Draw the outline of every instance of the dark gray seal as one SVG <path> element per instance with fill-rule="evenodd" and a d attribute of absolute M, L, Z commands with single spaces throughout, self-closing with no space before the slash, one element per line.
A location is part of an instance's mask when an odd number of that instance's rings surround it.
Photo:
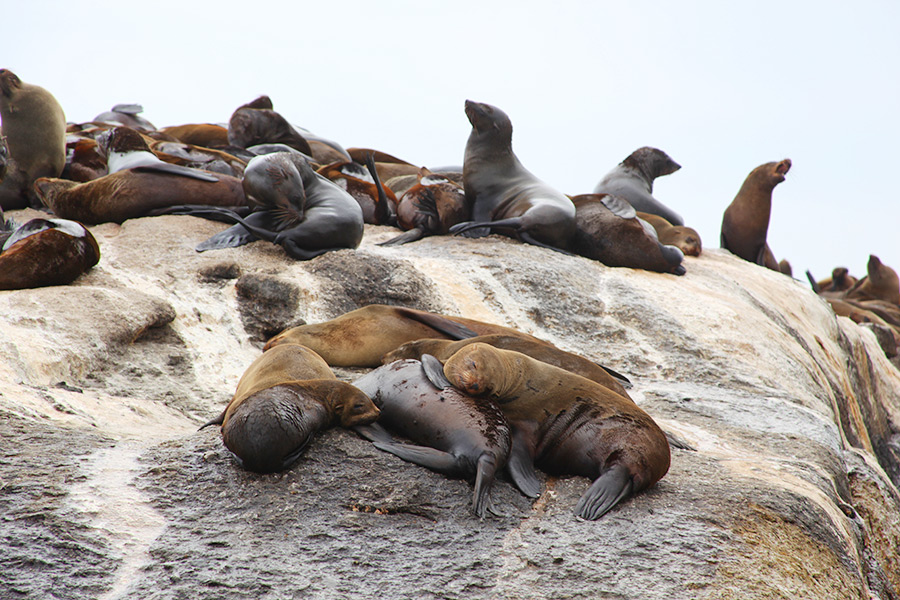
<path fill-rule="evenodd" d="M 604 193 L 621 197 L 630 203 L 636 211 L 644 212 L 661 216 L 674 225 L 684 225 L 682 217 L 677 213 L 654 198 L 652 194 L 654 180 L 658 177 L 673 173 L 682 167 L 673 160 L 663 151 L 652 147 L 643 147 L 636 150 L 603 177 L 593 190 L 595 194 Z"/>

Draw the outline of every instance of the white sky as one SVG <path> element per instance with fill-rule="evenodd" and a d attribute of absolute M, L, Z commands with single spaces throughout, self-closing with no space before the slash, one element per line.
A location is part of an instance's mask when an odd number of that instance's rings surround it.
<path fill-rule="evenodd" d="M 861 277 L 870 252 L 900 272 L 900 203 L 893 183 L 900 164 L 900 3 L 893 1 L 760 1 L 736 3 L 719 0 L 580 2 L 445 2 L 382 0 L 331 2 L 87 2 L 31 0 L 5 3 L 0 41 L 0 65 L 55 93 L 70 121 L 87 121 L 119 102 L 143 103 L 145 117 L 158 127 L 195 122 L 226 122 L 235 108 L 263 93 L 288 120 L 347 146 L 372 147 L 425 166 L 460 164 L 470 128 L 462 107 L 467 98 L 500 106 L 514 122 L 513 149 L 529 170 L 564 193 L 589 193 L 601 176 L 641 145 L 660 147 L 682 165 L 682 170 L 656 181 L 655 196 L 681 214 L 701 234 L 705 247 L 718 247 L 721 216 L 749 172 L 759 164 L 788 157 L 794 162 L 786 181 L 776 188 L 768 240 L 777 258 L 789 258 L 797 278 L 808 268 L 820 279 L 838 265 Z"/>

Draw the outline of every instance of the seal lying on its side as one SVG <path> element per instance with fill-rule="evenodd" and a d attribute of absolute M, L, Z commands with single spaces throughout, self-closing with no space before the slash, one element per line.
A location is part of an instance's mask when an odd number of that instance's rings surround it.
<path fill-rule="evenodd" d="M 0 290 L 22 289 L 56 285 L 64 285 L 70 283 L 83 273 L 99 262 L 100 250 L 95 238 L 81 223 L 63 219 L 51 219 L 35 218 L 17 228 L 7 237 L 0 248 Z M 4 217 L 0 210 L 0 230 L 5 227 Z M 0 236 L 6 235 L 1 231 Z"/>
<path fill-rule="evenodd" d="M 316 353 L 300 345 L 284 345 L 258 357 L 248 368 L 240 379 L 234 396 L 221 415 L 203 426 L 220 424 L 225 446 L 238 457 L 245 468 L 264 473 L 283 470 L 296 460 L 316 432 L 338 423 L 344 427 L 368 424 L 378 417 L 379 411 L 365 394 L 350 384 L 337 380 L 330 368 Z"/>
<path fill-rule="evenodd" d="M 403 459 L 454 477 L 476 478 L 472 508 L 479 517 L 484 517 L 486 510 L 492 510 L 490 492 L 496 473 L 505 467 L 510 447 L 510 432 L 506 419 L 495 405 L 474 398 L 454 388 L 438 389 L 426 378 L 420 360 L 401 360 L 381 367 L 354 381 L 353 385 L 370 397 L 381 411 L 377 423 L 355 427 L 356 431 L 374 443 L 377 448 L 394 454 Z M 418 446 L 396 442 L 384 428 L 409 439 Z"/>
<path fill-rule="evenodd" d="M 508 469 L 520 489 L 527 489 L 535 480 L 533 464 L 551 473 L 583 475 L 595 480 L 579 501 L 574 512 L 585 519 L 599 518 L 623 499 L 652 485 L 664 476 L 670 465 L 670 449 L 665 435 L 649 415 L 629 400 L 590 380 L 516 352 L 476 343 L 466 346 L 446 360 L 442 370 L 427 369 L 428 377 L 435 382 L 453 386 L 467 393 L 495 401 L 506 416 L 513 430 L 513 442 Z"/>

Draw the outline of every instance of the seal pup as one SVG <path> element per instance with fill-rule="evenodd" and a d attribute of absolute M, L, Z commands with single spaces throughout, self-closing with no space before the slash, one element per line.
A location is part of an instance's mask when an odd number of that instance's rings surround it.
<path fill-rule="evenodd" d="M 93 122 L 120 125 L 147 132 L 156 131 L 156 127 L 148 120 L 140 116 L 144 109 L 142 105 L 134 103 L 121 103 L 113 106 L 111 110 L 102 113 L 94 117 Z"/>
<path fill-rule="evenodd" d="M 573 197 L 572 201 L 576 208 L 576 232 L 569 248 L 577 254 L 599 261 L 608 266 L 636 268 L 678 275 L 682 275 L 687 271 L 682 264 L 684 255 L 676 246 L 662 244 L 658 238 L 656 232 L 650 224 L 638 218 L 635 209 L 622 198 L 605 194 L 586 194 Z"/>
<path fill-rule="evenodd" d="M 546 363 L 554 365 L 598 383 L 631 400 L 623 384 L 631 385 L 629 380 L 616 372 L 576 354 L 566 352 L 547 342 L 530 340 L 517 336 L 498 334 L 478 336 L 456 341 L 444 339 L 425 339 L 408 342 L 382 356 L 382 363 L 386 364 L 403 359 L 419 359 L 426 354 L 433 356 L 439 360 L 445 360 L 467 345 L 474 343 L 485 343 L 496 348 L 516 351 Z"/>
<path fill-rule="evenodd" d="M 747 176 L 735 198 L 724 212 L 721 230 L 721 246 L 743 259 L 776 271 L 781 271 L 766 241 L 771 211 L 772 193 L 775 187 L 783 181 L 792 164 L 790 158 L 781 161 L 766 163 L 757 167 Z"/>
<path fill-rule="evenodd" d="M 129 169 L 152 171 L 197 179 L 203 181 L 215 183 L 219 179 L 210 173 L 187 167 L 162 161 L 151 151 L 150 147 L 141 134 L 129 127 L 119 126 L 109 130 L 98 136 L 97 141 L 106 154 L 108 170 L 110 174 Z"/>
<path fill-rule="evenodd" d="M 656 232 L 660 244 L 674 246 L 680 249 L 685 256 L 700 256 L 702 249 L 702 241 L 699 234 L 695 229 L 685 226 L 673 225 L 664 218 L 654 214 L 637 211 L 637 217 L 650 224 Z"/>
<path fill-rule="evenodd" d="M 846 298 L 877 299 L 900 306 L 900 281 L 896 272 L 893 268 L 883 264 L 878 256 L 870 255 L 867 265 L 867 275 L 859 280 L 846 294 Z"/>
<path fill-rule="evenodd" d="M 0 248 L 0 290 L 23 289 L 68 284 L 99 262 L 100 250 L 95 237 L 80 223 L 70 220 L 35 218 L 16 228 L 9 235 L 1 234 L 0 239 L 6 238 Z M 9 225 L 0 211 L 0 229 L 6 229 Z"/>
<path fill-rule="evenodd" d="M 569 198 L 538 179 L 523 166 L 512 150 L 512 124 L 505 112 L 491 105 L 466 100 L 465 111 L 472 127 L 465 149 L 463 172 L 465 194 L 471 205 L 472 221 L 457 224 L 450 228 L 450 233 L 479 237 L 494 229 L 509 231 L 521 241 L 564 252 L 575 232 L 575 208 Z"/>
<path fill-rule="evenodd" d="M 594 480 L 575 507 L 577 516 L 590 520 L 599 518 L 623 499 L 651 486 L 667 473 L 670 462 L 670 450 L 666 436 L 650 416 L 628 399 L 590 380 L 516 352 L 476 343 L 467 345 L 445 361 L 443 369 L 426 366 L 428 377 L 438 385 L 451 385 L 467 393 L 497 402 L 514 431 L 508 470 L 521 490 L 535 480 L 534 465 L 550 473 L 581 475 Z"/>
<path fill-rule="evenodd" d="M 350 384 L 337 380 L 330 368 L 315 352 L 298 345 L 283 345 L 258 357 L 243 374 L 232 399 L 220 416 L 202 426 L 220 425 L 225 446 L 237 456 L 244 468 L 263 473 L 285 470 L 296 460 L 317 432 L 337 424 L 347 428 L 372 422 L 378 418 L 379 410 L 365 394 Z"/>
<path fill-rule="evenodd" d="M 398 245 L 418 240 L 429 235 L 444 235 L 449 233 L 451 227 L 470 219 L 471 209 L 462 186 L 441 175 L 431 173 L 428 169 L 423 167 L 419 171 L 416 177 L 416 183 L 401 195 L 397 207 L 397 225 L 406 232 L 377 245 L 386 246 Z"/>
<path fill-rule="evenodd" d="M 0 182 L 0 208 L 7 210 L 27 207 L 36 201 L 32 185 L 35 180 L 41 177 L 58 177 L 63 171 L 66 161 L 66 119 L 62 108 L 54 96 L 42 87 L 24 82 L 9 69 L 0 69 L 0 134 L 5 137 L 9 156 L 6 175 Z"/>
<path fill-rule="evenodd" d="M 492 403 L 481 401 L 454 388 L 439 389 L 426 377 L 420 360 L 406 359 L 387 364 L 354 381 L 353 385 L 368 396 L 380 410 L 378 422 L 358 427 L 354 429 L 381 450 L 394 454 L 402 459 L 454 477 L 475 478 L 472 508 L 478 517 L 483 518 L 487 510 L 493 511 L 490 494 L 496 473 L 505 467 L 511 444 L 509 426 L 501 411 Z M 397 443 L 388 431 L 396 433 L 414 443 Z"/>
<path fill-rule="evenodd" d="M 341 367 L 379 367 L 382 363 L 382 356 L 407 342 L 425 338 L 442 338 L 459 339 L 494 333 L 521 337 L 537 341 L 534 337 L 510 328 L 461 317 L 444 315 L 404 307 L 373 304 L 346 313 L 334 319 L 320 323 L 303 325 L 283 331 L 269 340 L 264 347 L 264 352 L 283 343 L 298 343 L 317 351 L 329 365 Z"/>
<path fill-rule="evenodd" d="M 638 211 L 658 215 L 673 225 L 680 226 L 684 225 L 682 217 L 677 213 L 653 197 L 653 182 L 658 177 L 668 175 L 679 170 L 681 166 L 673 160 L 664 152 L 656 148 L 644 146 L 634 151 L 600 180 L 593 190 L 595 194 L 605 193 L 621 197 L 628 202 Z"/>

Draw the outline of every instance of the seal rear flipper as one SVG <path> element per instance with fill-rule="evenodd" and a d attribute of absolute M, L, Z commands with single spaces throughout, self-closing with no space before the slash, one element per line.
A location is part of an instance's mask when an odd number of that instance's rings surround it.
<path fill-rule="evenodd" d="M 444 373 L 442 364 L 435 356 L 428 354 L 423 354 L 420 359 L 425 376 L 436 388 L 441 390 L 453 387 L 451 382 L 449 381 Z"/>
<path fill-rule="evenodd" d="M 424 232 L 422 228 L 417 227 L 409 230 L 389 240 L 376 244 L 379 246 L 394 246 L 416 241 L 424 237 Z"/>
<path fill-rule="evenodd" d="M 463 237 L 474 238 L 485 237 L 491 233 L 490 223 L 474 222 L 464 222 L 452 226 L 449 230 L 449 233 L 455 235 L 462 235 Z"/>
<path fill-rule="evenodd" d="M 373 442 L 374 447 L 393 454 L 406 461 L 452 476 L 463 474 L 459 461 L 454 455 L 432 448 L 400 443 L 391 443 Z"/>
<path fill-rule="evenodd" d="M 821 289 L 814 277 L 811 273 L 810 270 L 806 270 L 806 275 L 811 285 L 812 290 L 819 295 L 821 293 Z"/>
<path fill-rule="evenodd" d="M 487 453 L 483 453 L 478 459 L 476 469 L 476 475 L 473 498 L 473 510 L 478 517 L 483 519 L 487 510 L 492 507 L 491 504 L 490 494 L 497 469 L 497 463 L 496 458 L 493 454 Z"/>
<path fill-rule="evenodd" d="M 541 495 L 542 485 L 535 472 L 532 458 L 525 447 L 518 443 L 514 435 L 506 469 L 517 488 L 526 496 L 532 498 L 536 498 Z"/>
<path fill-rule="evenodd" d="M 478 334 L 466 326 L 440 315 L 398 307 L 397 310 L 405 316 L 409 318 L 429 326 L 452 339 L 457 340 L 467 339 L 478 336 Z"/>
<path fill-rule="evenodd" d="M 625 376 L 610 368 L 604 365 L 597 363 L 595 363 L 607 372 L 611 376 L 617 380 L 621 385 L 627 389 L 631 389 L 633 386 L 632 382 Z"/>
<path fill-rule="evenodd" d="M 310 435 L 296 448 L 290 453 L 286 455 L 282 461 L 280 470 L 285 470 L 294 462 L 298 459 L 301 454 L 309 444 L 313 436 Z"/>
<path fill-rule="evenodd" d="M 203 252 L 209 250 L 238 247 L 257 240 L 255 236 L 246 230 L 243 226 L 238 224 L 228 228 L 221 232 L 217 233 L 195 247 L 196 252 Z"/>
<path fill-rule="evenodd" d="M 135 167 L 134 170 L 139 171 L 148 171 L 159 172 L 181 176 L 195 179 L 207 182 L 217 182 L 220 180 L 213 175 L 197 169 L 164 162 L 161 162 L 157 164 Z"/>
<path fill-rule="evenodd" d="M 225 413 L 224 409 L 221 414 L 217 417 L 209 421 L 198 428 L 198 432 L 199 431 L 209 426 L 214 425 L 221 425 L 224 421 Z"/>
<path fill-rule="evenodd" d="M 388 444 L 395 443 L 395 441 L 389 432 L 382 426 L 376 422 L 368 424 L 355 426 L 351 428 L 365 439 L 371 442 L 387 443 Z"/>
<path fill-rule="evenodd" d="M 575 514 L 587 520 L 594 520 L 602 516 L 623 499 L 632 493 L 633 487 L 631 476 L 627 468 L 621 465 L 614 465 L 608 469 L 597 478 L 579 500 L 575 508 Z"/>

